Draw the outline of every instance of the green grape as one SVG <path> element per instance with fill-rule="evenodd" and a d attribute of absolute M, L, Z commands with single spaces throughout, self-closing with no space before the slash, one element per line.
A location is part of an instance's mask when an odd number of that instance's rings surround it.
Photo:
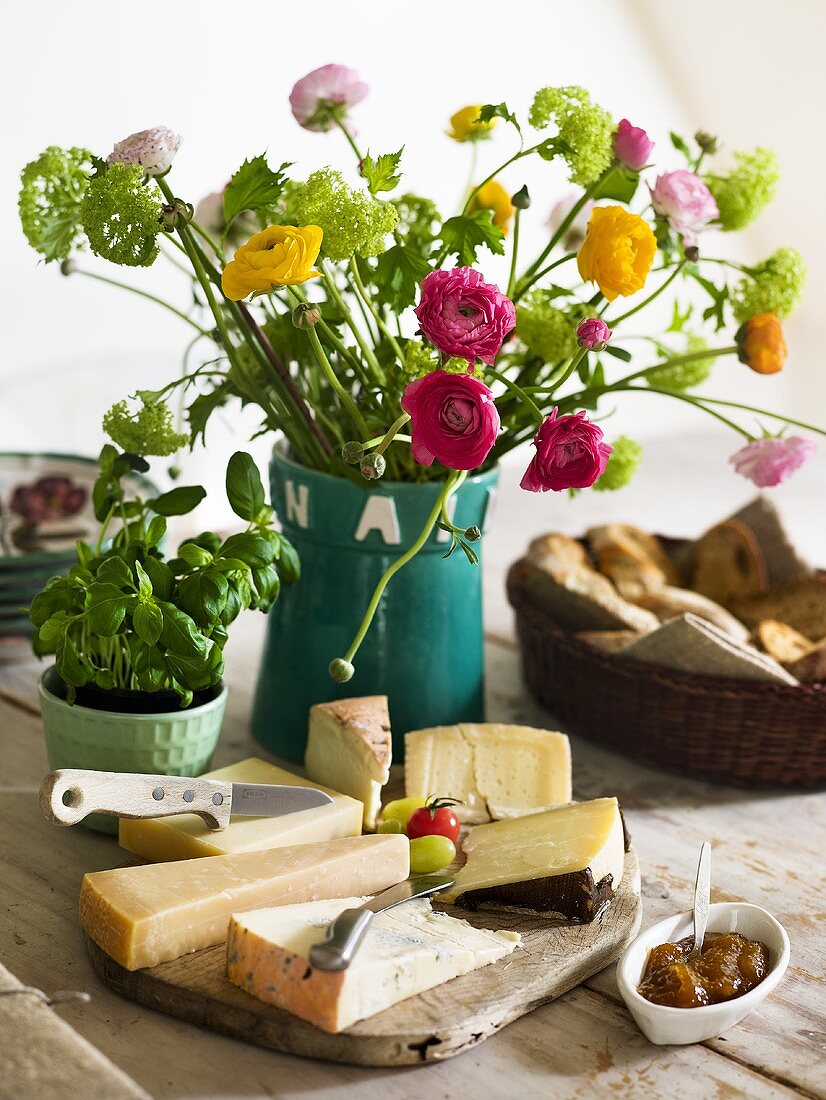
<path fill-rule="evenodd" d="M 404 827 L 399 819 L 391 818 L 382 821 L 378 826 L 377 832 L 381 833 L 400 834 L 404 832 Z"/>
<path fill-rule="evenodd" d="M 425 874 L 438 871 L 448 866 L 456 858 L 456 849 L 454 844 L 449 838 L 439 835 L 429 835 L 410 840 L 410 864 L 411 872 L 415 874 Z"/>
<path fill-rule="evenodd" d="M 382 821 L 397 820 L 401 825 L 403 831 L 411 814 L 416 810 L 426 805 L 427 799 L 421 796 L 412 796 L 389 802 L 382 810 Z"/>

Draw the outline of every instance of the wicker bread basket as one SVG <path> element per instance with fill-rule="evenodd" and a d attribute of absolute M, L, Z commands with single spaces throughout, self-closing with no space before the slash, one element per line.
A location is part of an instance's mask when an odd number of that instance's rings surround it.
<path fill-rule="evenodd" d="M 826 685 L 789 686 L 779 683 L 715 678 L 674 671 L 600 651 L 558 626 L 533 600 L 518 581 L 518 570 L 514 566 L 507 577 L 508 598 L 516 613 L 516 626 L 526 684 L 537 701 L 556 716 L 570 731 L 647 764 L 664 770 L 742 787 L 813 788 L 826 784 Z"/>

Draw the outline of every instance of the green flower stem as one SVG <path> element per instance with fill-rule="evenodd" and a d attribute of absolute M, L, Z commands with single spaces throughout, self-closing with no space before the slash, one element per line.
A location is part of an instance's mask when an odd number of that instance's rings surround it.
<path fill-rule="evenodd" d="M 587 354 L 587 349 L 581 348 L 573 357 L 567 366 L 554 383 L 552 392 L 555 392 L 558 388 L 564 384 Z"/>
<path fill-rule="evenodd" d="M 713 398 L 702 395 L 701 400 L 710 404 L 734 408 L 780 421 L 786 424 L 826 436 L 826 429 L 773 412 L 764 409 L 726 400 Z"/>
<path fill-rule="evenodd" d="M 674 270 L 665 281 L 661 284 L 659 288 L 637 305 L 617 317 L 607 320 L 609 327 L 613 328 L 631 316 L 641 311 L 659 296 L 678 276 L 681 272 L 684 266 L 686 261 L 683 260 L 678 263 Z"/>
<path fill-rule="evenodd" d="M 337 377 L 322 346 L 315 328 L 313 327 L 306 330 L 317 362 L 332 388 L 337 395 L 353 421 L 360 436 L 366 437 L 368 433 L 367 425 L 353 398 L 347 391 Z"/>
<path fill-rule="evenodd" d="M 329 271 L 327 263 L 322 261 L 320 265 L 325 283 L 333 299 L 342 311 L 346 322 L 357 342 L 368 366 L 373 373 L 375 382 L 383 385 L 386 381 L 386 377 L 373 351 L 365 339 L 359 327 L 355 322 L 349 309 L 335 282 L 335 276 Z"/>
<path fill-rule="evenodd" d="M 571 209 L 558 228 L 553 234 L 545 248 L 536 259 L 523 274 L 522 281 L 529 279 L 539 270 L 553 249 L 563 238 L 579 213 L 598 188 L 604 178 L 604 174 L 599 179 L 587 187 L 580 198 Z"/>
<path fill-rule="evenodd" d="M 352 662 L 370 626 L 385 589 L 394 575 L 418 554 L 429 538 L 444 507 L 449 499 L 467 477 L 467 471 L 455 471 L 450 473 L 439 496 L 430 513 L 420 534 L 412 546 L 393 562 L 384 573 L 377 584 L 359 628 L 344 657 L 345 662 Z"/>
<path fill-rule="evenodd" d="M 522 211 L 520 207 L 515 210 L 512 244 L 512 251 L 510 268 L 506 294 L 509 298 L 513 299 L 516 276 L 516 267 L 518 256 L 520 219 Z"/>
<path fill-rule="evenodd" d="M 704 411 L 750 441 L 754 438 L 751 433 L 735 422 L 705 405 L 701 399 L 676 391 L 648 386 L 644 387 L 630 386 L 618 386 L 612 388 L 611 392 L 651 393 L 671 397 L 689 404 Z"/>
<path fill-rule="evenodd" d="M 385 436 L 376 436 L 369 440 L 363 443 L 365 450 L 375 448 L 387 437 Z M 390 442 L 398 442 L 410 444 L 412 441 L 412 436 L 401 433 L 396 433 Z"/>
<path fill-rule="evenodd" d="M 404 425 L 411 420 L 409 413 L 402 413 L 391 426 L 375 448 L 375 453 L 383 454 L 392 441 L 398 437 L 397 434 Z M 373 446 L 372 440 L 364 446 L 366 447 Z"/>
<path fill-rule="evenodd" d="M 224 251 L 209 233 L 193 219 L 189 223 L 190 228 L 204 240 L 208 244 L 215 254 L 217 260 L 223 266 L 226 261 L 226 255 Z"/>
<path fill-rule="evenodd" d="M 331 325 L 327 324 L 322 317 L 318 323 L 317 328 L 323 333 L 325 338 L 338 353 L 340 358 L 347 363 L 364 386 L 368 386 L 372 384 L 368 374 L 356 355 L 347 347 Z M 287 289 L 300 303 L 308 303 L 309 299 L 299 285 Z"/>
<path fill-rule="evenodd" d="M 520 149 L 495 169 L 470 191 L 462 210 L 462 215 L 466 216 L 477 194 L 484 186 L 495 178 L 498 174 L 517 161 L 535 152 L 545 142 L 541 142 L 527 149 Z"/>
<path fill-rule="evenodd" d="M 332 109 L 330 113 L 336 125 L 344 135 L 355 156 L 360 167 L 364 157 L 346 126 L 340 117 L 339 113 L 336 109 Z"/>
<path fill-rule="evenodd" d="M 492 368 L 487 368 L 487 372 L 502 383 L 512 393 L 527 405 L 534 415 L 540 424 L 546 417 L 538 406 L 525 390 L 510 380 L 502 373 Z"/>
<path fill-rule="evenodd" d="M 520 282 L 518 289 L 512 294 L 508 293 L 514 302 L 518 302 L 530 288 L 542 278 L 556 268 L 569 261 L 576 258 L 577 252 L 568 253 L 537 272 L 526 282 Z"/>
<path fill-rule="evenodd" d="M 716 358 L 730 354 L 737 354 L 739 350 L 737 345 L 716 349 L 707 349 L 678 356 L 668 359 L 651 367 L 645 368 L 623 377 L 607 387 L 608 391 L 615 385 L 620 386 L 637 379 L 647 377 L 653 373 L 668 367 L 702 360 L 710 358 Z"/>
<path fill-rule="evenodd" d="M 203 328 L 187 315 L 159 297 L 123 282 L 76 267 L 72 273 L 125 290 L 161 306 L 185 322 L 202 336 L 208 336 L 209 332 Z"/>
<path fill-rule="evenodd" d="M 404 355 L 398 342 L 387 326 L 379 310 L 376 309 L 365 287 L 360 275 L 357 262 L 354 255 L 350 261 L 349 267 L 357 293 L 374 318 L 379 330 L 383 333 L 394 352 L 399 362 L 399 366 L 403 368 L 404 364 Z"/>

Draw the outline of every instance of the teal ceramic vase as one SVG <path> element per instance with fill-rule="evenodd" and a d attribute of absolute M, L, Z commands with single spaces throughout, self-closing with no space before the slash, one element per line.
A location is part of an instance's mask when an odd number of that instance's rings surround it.
<path fill-rule="evenodd" d="M 39 693 L 49 765 L 52 770 L 68 768 L 183 776 L 197 776 L 209 769 L 220 731 L 227 702 L 227 688 L 221 684 L 209 701 L 186 710 L 149 714 L 137 714 L 95 709 L 77 704 L 71 705 L 61 696 L 61 680 L 52 667 L 45 672 L 39 683 Z M 97 831 L 117 835 L 118 818 L 92 813 L 83 820 L 82 825 Z"/>
<path fill-rule="evenodd" d="M 377 582 L 390 564 L 416 540 L 441 490 L 441 484 L 359 483 L 305 468 L 276 453 L 271 465 L 272 500 L 287 535 L 301 556 L 302 576 L 298 584 L 284 588 L 268 618 L 266 642 L 255 697 L 252 725 L 254 737 L 272 751 L 291 760 L 303 760 L 310 705 L 338 698 L 376 694 L 388 695 L 394 743 L 394 762 L 402 762 L 404 733 L 410 729 L 484 719 L 484 699 L 481 542 L 474 544 L 481 562 L 473 567 L 460 549 L 445 560 L 449 536 L 437 529 L 421 552 L 392 578 L 354 662 L 356 673 L 347 684 L 335 684 L 327 671 L 331 659 L 343 656 L 358 627 Z M 499 474 L 497 469 L 467 479 L 454 496 L 453 522 L 462 527 L 477 525 L 484 532 Z"/>

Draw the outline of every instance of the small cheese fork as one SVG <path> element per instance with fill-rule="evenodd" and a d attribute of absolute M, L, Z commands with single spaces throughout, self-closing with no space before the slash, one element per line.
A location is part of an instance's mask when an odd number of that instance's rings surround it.
<path fill-rule="evenodd" d="M 694 938 L 693 953 L 698 954 L 702 952 L 709 916 L 711 868 L 711 846 L 709 842 L 704 842 L 701 847 L 694 893 L 693 916 Z"/>

